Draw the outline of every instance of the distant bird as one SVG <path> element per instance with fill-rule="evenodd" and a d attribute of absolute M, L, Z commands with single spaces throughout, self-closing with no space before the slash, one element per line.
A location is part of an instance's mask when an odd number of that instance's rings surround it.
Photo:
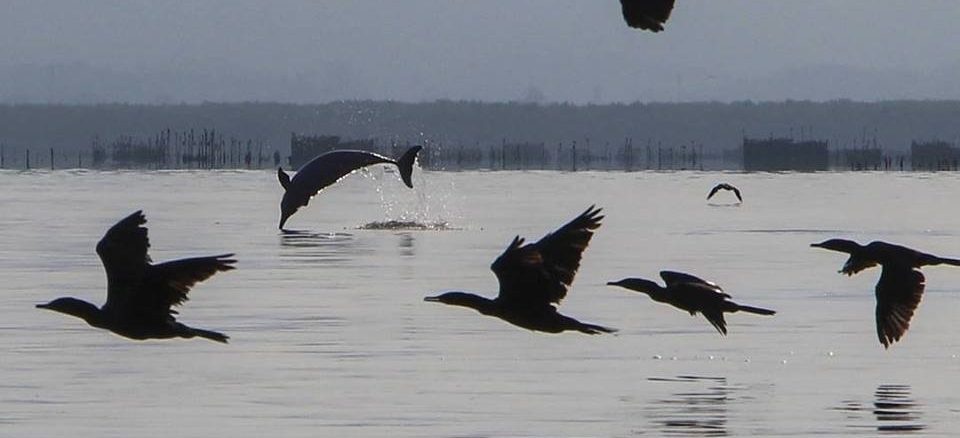
<path fill-rule="evenodd" d="M 851 276 L 861 271 L 879 264 L 882 269 L 880 278 L 875 288 L 876 303 L 876 329 L 880 343 L 886 348 L 901 338 L 909 328 L 910 321 L 922 298 L 925 286 L 925 279 L 918 267 L 946 264 L 960 267 L 960 260 L 940 257 L 924 253 L 902 246 L 879 241 L 872 242 L 865 246 L 849 240 L 841 239 L 831 239 L 823 242 L 811 244 L 811 246 L 851 254 L 839 272 Z"/>
<path fill-rule="evenodd" d="M 637 278 L 628 278 L 606 284 L 622 287 L 649 295 L 655 301 L 665 303 L 682 310 L 689 312 L 691 316 L 701 313 L 722 335 L 726 335 L 727 331 L 724 313 L 735 313 L 739 311 L 762 315 L 774 315 L 775 311 L 767 309 L 737 304 L 729 300 L 731 296 L 723 292 L 720 286 L 689 274 L 670 271 L 661 271 L 660 275 L 665 282 L 666 287 L 662 287 L 653 281 Z"/>
<path fill-rule="evenodd" d="M 285 223 L 300 207 L 306 206 L 311 198 L 316 195 L 324 188 L 335 183 L 352 172 L 364 167 L 381 163 L 393 164 L 398 167 L 403 182 L 409 187 L 413 187 L 411 178 L 414 165 L 417 155 L 423 146 L 410 147 L 397 161 L 375 153 L 357 150 L 335 150 L 319 155 L 301 167 L 292 179 L 284 172 L 282 168 L 278 168 L 278 178 L 285 191 L 281 204 L 281 215 L 278 229 L 282 230 Z"/>
<path fill-rule="evenodd" d="M 588 334 L 613 333 L 615 329 L 584 323 L 559 313 L 554 305 L 559 303 L 565 296 L 579 267 L 582 253 L 588 245 L 594 230 L 600 226 L 600 210 L 592 206 L 583 213 L 554 232 L 545 236 L 535 243 L 523 245 L 524 239 L 517 236 L 491 266 L 499 281 L 500 287 L 499 295 L 493 300 L 465 292 L 448 292 L 438 296 L 424 298 L 428 301 L 471 308 L 485 315 L 493 316 L 528 330 L 555 333 L 571 330 Z"/>
<path fill-rule="evenodd" d="M 627 24 L 632 28 L 637 28 L 654 32 L 658 32 L 664 30 L 663 26 L 670 16 L 674 5 L 674 0 L 621 0 L 622 12 L 624 18 Z"/>
<path fill-rule="evenodd" d="M 720 183 L 711 189 L 707 197 L 707 200 L 711 199 L 719 190 L 723 190 L 732 191 L 740 202 L 743 201 L 740 190 L 734 186 L 726 183 Z"/>
<path fill-rule="evenodd" d="M 189 327 L 175 320 L 176 312 L 170 307 L 180 305 L 188 299 L 187 294 L 193 285 L 210 277 L 217 272 L 234 269 L 232 254 L 176 260 L 154 265 L 147 253 L 149 245 L 146 228 L 141 226 L 147 222 L 141 211 L 137 211 L 111 227 L 97 245 L 96 250 L 102 261 L 107 275 L 107 301 L 100 309 L 89 302 L 70 297 L 59 298 L 45 304 L 37 304 L 37 308 L 47 309 L 81 318 L 93 327 L 105 329 L 122 336 L 136 340 L 203 337 L 218 342 L 227 343 L 228 336 L 217 332 Z"/>

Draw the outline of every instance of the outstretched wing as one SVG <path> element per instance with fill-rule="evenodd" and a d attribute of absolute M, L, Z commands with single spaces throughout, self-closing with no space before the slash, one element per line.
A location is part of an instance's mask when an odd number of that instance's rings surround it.
<path fill-rule="evenodd" d="M 845 263 L 840 271 L 842 273 L 851 276 L 866 269 L 876 266 L 878 263 L 874 260 L 853 254 L 852 254 Z"/>
<path fill-rule="evenodd" d="M 545 236 L 535 243 L 523 246 L 524 240 L 518 236 L 511 243 L 505 251 L 493 263 L 491 267 L 499 280 L 500 288 L 498 300 L 513 301 L 524 301 L 539 304 L 559 303 L 565 296 L 568 287 L 572 282 L 579 267 L 582 254 L 588 245 L 594 230 L 598 228 L 603 217 L 599 214 L 602 210 L 592 206 L 577 217 L 554 232 Z"/>
<path fill-rule="evenodd" d="M 743 201 L 740 190 L 737 188 L 733 186 L 730 186 L 732 191 L 733 191 L 738 200 L 738 201 L 742 202 Z"/>
<path fill-rule="evenodd" d="M 143 278 L 150 261 L 147 251 L 149 247 L 147 229 L 141 225 L 147 223 L 142 211 L 137 211 L 123 219 L 109 229 L 97 245 L 96 250 L 102 261 L 107 275 L 108 285 L 108 294 L 105 306 L 114 308 L 126 306 L 133 299 L 143 282 Z"/>
<path fill-rule="evenodd" d="M 884 266 L 878 283 L 875 290 L 877 302 L 876 307 L 876 325 L 878 337 L 881 343 L 887 348 L 902 337 L 908 329 L 912 317 L 922 298 L 925 286 L 925 279 L 921 272 L 908 267 L 892 266 Z"/>
<path fill-rule="evenodd" d="M 695 284 L 719 294 L 724 297 L 729 298 L 730 296 L 722 291 L 721 287 L 715 283 L 701 279 L 700 278 L 689 274 L 673 271 L 661 271 L 660 274 L 668 288 L 685 283 L 690 283 Z"/>
<path fill-rule="evenodd" d="M 727 335 L 727 331 L 726 324 L 723 312 L 719 310 L 715 309 L 707 310 L 702 312 L 705 318 L 714 326 L 717 331 L 723 335 Z"/>
<path fill-rule="evenodd" d="M 668 20 L 674 5 L 674 0 L 621 0 L 622 11 L 624 19 L 630 27 L 658 32 L 663 30 L 663 24 Z"/>
<path fill-rule="evenodd" d="M 718 184 L 711 189 L 707 197 L 707 200 L 711 199 L 722 187 L 722 184 Z"/>
<path fill-rule="evenodd" d="M 144 291 L 144 306 L 169 314 L 171 306 L 180 305 L 188 299 L 187 294 L 193 285 L 206 279 L 221 271 L 236 269 L 233 265 L 237 261 L 231 258 L 234 254 L 221 254 L 223 255 L 182 259 L 163 263 L 150 267 L 147 274 Z"/>

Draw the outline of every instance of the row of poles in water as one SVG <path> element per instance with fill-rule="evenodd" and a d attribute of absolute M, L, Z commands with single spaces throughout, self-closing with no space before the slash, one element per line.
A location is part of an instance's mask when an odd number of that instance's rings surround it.
<path fill-rule="evenodd" d="M 477 169 L 500 170 L 615 170 L 740 170 L 734 153 L 706 154 L 702 145 L 691 144 L 678 147 L 665 147 L 650 143 L 636 149 L 628 138 L 623 146 L 612 150 L 609 144 L 598 151 L 590 148 L 589 139 L 582 148 L 573 140 L 568 146 L 560 142 L 551 148 L 544 143 L 508 143 L 504 140 L 499 146 L 445 146 L 441 143 L 427 144 L 420 160 L 424 168 L 435 170 L 460 170 Z M 296 168 L 299 163 L 285 162 L 278 149 L 265 148 L 263 141 L 224 139 L 211 131 L 198 139 L 178 134 L 176 138 L 161 137 L 156 141 L 143 142 L 129 137 L 120 138 L 106 147 L 95 142 L 90 151 L 60 152 L 51 147 L 48 154 L 34 153 L 28 148 L 22 150 L 22 159 L 11 159 L 10 148 L 0 142 L 0 169 L 13 168 L 31 169 L 39 168 L 114 168 L 183 169 L 252 169 L 275 168 L 282 165 Z M 824 170 L 892 170 L 953 171 L 960 170 L 957 158 L 943 159 L 880 155 L 865 161 L 855 159 L 859 150 L 831 150 Z M 391 146 L 373 149 L 388 156 Z M 20 151 L 14 151 L 15 157 L 21 156 Z"/>

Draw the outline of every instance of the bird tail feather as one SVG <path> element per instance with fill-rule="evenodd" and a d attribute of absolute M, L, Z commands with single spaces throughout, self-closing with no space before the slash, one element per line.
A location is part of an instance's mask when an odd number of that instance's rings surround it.
<path fill-rule="evenodd" d="M 227 344 L 229 338 L 227 335 L 214 331 L 194 328 L 190 328 L 193 335 L 208 339 L 214 341 Z"/>
<path fill-rule="evenodd" d="M 409 188 L 413 188 L 412 177 L 413 167 L 416 161 L 417 155 L 423 147 L 418 145 L 410 148 L 397 160 L 397 165 L 403 181 Z"/>
<path fill-rule="evenodd" d="M 743 305 L 738 305 L 738 310 L 750 313 L 762 315 L 774 315 L 776 312 L 773 310 L 762 308 Z"/>
<path fill-rule="evenodd" d="M 960 266 L 960 260 L 956 259 L 948 258 L 939 258 L 939 260 L 941 264 L 945 264 L 953 266 Z"/>
<path fill-rule="evenodd" d="M 618 329 L 596 325 L 584 323 L 577 329 L 581 332 L 592 335 L 604 333 L 617 333 Z"/>

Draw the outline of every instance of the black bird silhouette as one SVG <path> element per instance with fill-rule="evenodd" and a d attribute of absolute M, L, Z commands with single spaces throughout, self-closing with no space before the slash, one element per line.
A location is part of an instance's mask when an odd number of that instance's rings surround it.
<path fill-rule="evenodd" d="M 203 337 L 218 342 L 227 343 L 228 336 L 217 332 L 189 327 L 175 320 L 176 311 L 170 308 L 188 300 L 187 293 L 193 285 L 208 278 L 217 272 L 234 269 L 232 254 L 176 260 L 154 265 L 147 253 L 149 245 L 146 228 L 141 226 L 147 222 L 141 211 L 137 211 L 111 227 L 97 245 L 96 250 L 102 261 L 107 275 L 107 301 L 101 308 L 85 301 L 70 297 L 59 298 L 36 307 L 55 311 L 81 318 L 93 327 L 105 329 L 122 336 L 136 340 Z"/>
<path fill-rule="evenodd" d="M 437 296 L 424 298 L 428 301 L 472 308 L 483 314 L 500 318 L 514 325 L 534 331 L 556 333 L 572 330 L 588 334 L 611 333 L 616 329 L 584 323 L 559 313 L 554 305 L 559 303 L 565 296 L 579 267 L 582 253 L 588 245 L 594 230 L 600 226 L 600 210 L 591 205 L 586 211 L 554 232 L 546 235 L 535 243 L 523 245 L 524 239 L 517 236 L 491 266 L 499 281 L 500 286 L 499 295 L 493 300 L 465 292 L 448 292 Z"/>
<path fill-rule="evenodd" d="M 879 241 L 875 241 L 863 246 L 853 241 L 842 239 L 831 239 L 823 242 L 811 244 L 811 246 L 851 254 L 839 272 L 851 276 L 861 271 L 879 264 L 882 268 L 880 278 L 875 288 L 876 303 L 876 329 L 880 343 L 886 348 L 903 337 L 909 327 L 911 319 L 922 298 L 925 287 L 925 278 L 919 270 L 920 267 L 944 264 L 960 267 L 960 260 L 940 257 L 924 253 L 902 246 Z"/>
<path fill-rule="evenodd" d="M 413 187 L 411 177 L 417 155 L 423 147 L 418 145 L 410 148 L 397 160 L 370 152 L 358 150 L 335 150 L 319 155 L 301 167 L 292 179 L 284 172 L 282 168 L 278 168 L 278 178 L 280 183 L 285 190 L 281 203 L 281 215 L 278 228 L 282 230 L 285 223 L 299 208 L 308 205 L 310 199 L 317 194 L 324 188 L 335 183 L 350 173 L 364 167 L 382 163 L 396 165 L 403 181 L 409 188 Z"/>
<path fill-rule="evenodd" d="M 741 311 L 762 315 L 774 315 L 775 311 L 767 309 L 737 304 L 729 300 L 731 296 L 723 292 L 720 286 L 689 274 L 670 271 L 661 271 L 660 275 L 665 282 L 666 287 L 662 287 L 653 281 L 637 278 L 628 278 L 613 282 L 607 282 L 608 285 L 618 286 L 647 294 L 655 301 L 665 303 L 688 312 L 693 316 L 700 312 L 723 336 L 727 334 L 726 324 L 723 313 L 734 313 Z"/>
<path fill-rule="evenodd" d="M 711 189 L 707 197 L 707 200 L 711 199 L 719 190 L 733 191 L 739 202 L 743 201 L 740 190 L 734 186 L 727 183 L 720 183 Z"/>
<path fill-rule="evenodd" d="M 621 3 L 623 16 L 629 27 L 658 32 L 664 29 L 663 25 L 669 18 L 674 5 L 674 0 L 621 0 Z"/>

